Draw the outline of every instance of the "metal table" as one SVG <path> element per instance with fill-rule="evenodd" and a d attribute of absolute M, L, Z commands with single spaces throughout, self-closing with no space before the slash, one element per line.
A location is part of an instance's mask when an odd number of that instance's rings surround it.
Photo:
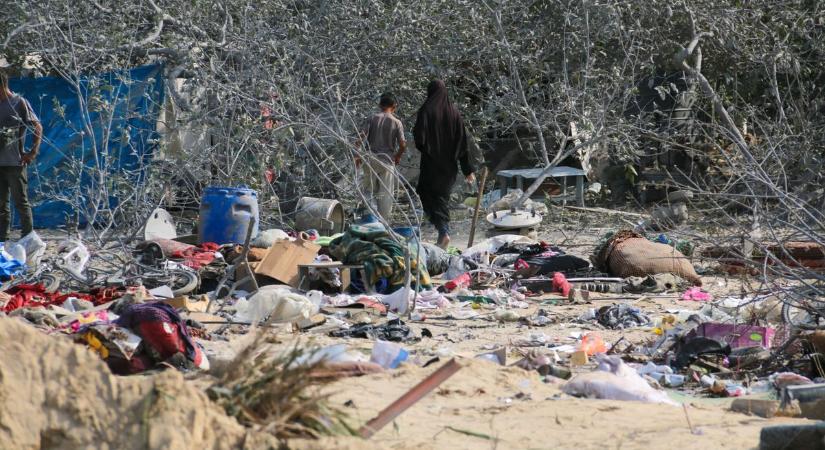
<path fill-rule="evenodd" d="M 562 190 L 565 202 L 566 198 L 567 179 L 570 177 L 575 177 L 575 185 L 576 187 L 575 196 L 578 206 L 584 207 L 584 178 L 586 174 L 584 170 L 566 166 L 558 166 L 551 169 L 548 178 L 561 178 L 562 182 Z M 534 180 L 538 178 L 544 169 L 540 168 L 532 168 L 528 169 L 516 169 L 502 170 L 496 173 L 496 176 L 501 188 L 502 195 L 506 194 L 510 187 L 511 180 L 515 179 L 517 188 L 524 191 L 524 180 Z"/>

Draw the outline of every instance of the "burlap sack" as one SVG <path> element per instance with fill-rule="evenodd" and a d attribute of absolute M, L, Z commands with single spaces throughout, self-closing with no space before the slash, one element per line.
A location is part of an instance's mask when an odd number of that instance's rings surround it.
<path fill-rule="evenodd" d="M 653 242 L 632 232 L 624 231 L 616 234 L 606 246 L 597 255 L 597 267 L 601 266 L 608 270 L 613 276 L 623 277 L 652 275 L 660 273 L 671 273 L 681 277 L 697 286 L 701 286 L 702 282 L 689 260 L 680 252 L 669 245 Z"/>
<path fill-rule="evenodd" d="M 644 238 L 632 238 L 623 241 L 615 246 L 609 258 L 608 265 L 612 274 L 623 277 L 651 275 L 661 273 L 671 273 L 697 285 L 701 285 L 701 280 L 690 262 L 682 253 L 666 244 L 652 242 Z"/>

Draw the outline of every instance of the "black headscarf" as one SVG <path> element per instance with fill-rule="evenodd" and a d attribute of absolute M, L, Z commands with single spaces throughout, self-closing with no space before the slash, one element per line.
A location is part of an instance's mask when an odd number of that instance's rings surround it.
<path fill-rule="evenodd" d="M 445 83 L 440 80 L 435 80 L 429 83 L 427 90 L 428 97 L 418 112 L 413 132 L 417 149 L 433 158 L 457 160 L 462 153 L 466 153 L 466 138 L 463 120 L 458 110 L 450 101 Z"/>

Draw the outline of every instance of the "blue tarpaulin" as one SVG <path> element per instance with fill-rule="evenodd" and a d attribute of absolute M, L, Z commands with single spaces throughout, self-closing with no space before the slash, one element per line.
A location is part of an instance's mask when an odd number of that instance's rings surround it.
<path fill-rule="evenodd" d="M 85 76 L 72 81 L 57 77 L 10 79 L 11 90 L 27 99 L 42 122 L 44 133 L 40 154 L 34 167 L 29 167 L 29 192 L 33 210 L 35 228 L 54 228 L 76 219 L 81 226 L 88 222 L 91 210 L 111 207 L 119 202 L 114 189 L 118 185 L 133 185 L 143 179 L 145 165 L 150 161 L 158 146 L 157 122 L 164 101 L 163 68 L 157 64 L 128 70 Z M 85 206 L 78 211 L 66 201 Z M 30 132 L 25 149 L 30 149 L 31 136 Z M 100 192 L 110 192 L 101 199 Z"/>

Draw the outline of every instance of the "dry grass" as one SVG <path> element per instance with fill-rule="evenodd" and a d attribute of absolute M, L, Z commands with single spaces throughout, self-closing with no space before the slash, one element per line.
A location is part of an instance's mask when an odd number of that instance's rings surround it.
<path fill-rule="evenodd" d="M 230 369 L 207 391 L 211 399 L 223 407 L 228 415 L 235 417 L 242 424 L 274 435 L 280 439 L 299 438 L 317 438 L 322 435 L 337 434 L 354 434 L 354 430 L 347 425 L 342 411 L 328 405 L 327 396 L 320 394 L 320 387 L 331 379 L 321 379 L 312 376 L 312 372 L 321 368 L 323 362 L 305 364 L 300 361 L 311 354 L 297 345 L 287 352 L 274 356 L 261 350 L 266 344 L 267 336 L 263 334 L 237 356 Z"/>

